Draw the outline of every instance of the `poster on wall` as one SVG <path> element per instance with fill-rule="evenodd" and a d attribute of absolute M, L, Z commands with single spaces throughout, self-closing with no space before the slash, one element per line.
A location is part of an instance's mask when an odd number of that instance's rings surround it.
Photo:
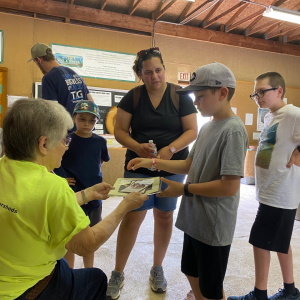
<path fill-rule="evenodd" d="M 0 30 L 0 63 L 3 63 L 3 32 L 4 31 Z"/>
<path fill-rule="evenodd" d="M 262 130 L 264 126 L 264 119 L 265 115 L 269 112 L 269 109 L 263 108 L 258 108 L 257 121 L 257 131 L 262 131 Z"/>
<path fill-rule="evenodd" d="M 51 43 L 51 47 L 57 61 L 62 65 L 71 68 L 79 75 L 83 77 L 112 80 L 136 82 L 136 79 L 132 68 L 136 55 L 124 53 L 100 50 L 95 49 L 71 46 L 56 44 Z"/>

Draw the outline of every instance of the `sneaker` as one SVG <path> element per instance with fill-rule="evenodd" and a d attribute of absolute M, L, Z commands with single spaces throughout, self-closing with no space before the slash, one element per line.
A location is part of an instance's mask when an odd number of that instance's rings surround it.
<path fill-rule="evenodd" d="M 286 290 L 283 288 L 284 289 L 280 289 L 277 291 L 279 292 L 274 295 L 269 297 L 268 299 L 271 300 L 286 300 L 284 299 L 299 300 L 300 298 L 300 293 L 298 289 L 296 287 L 296 295 L 293 296 L 293 295 L 288 294 Z"/>
<path fill-rule="evenodd" d="M 195 300 L 196 299 L 191 289 L 190 291 L 186 296 L 186 297 L 181 300 Z"/>
<path fill-rule="evenodd" d="M 109 280 L 107 290 L 107 298 L 110 299 L 118 299 L 120 295 L 120 289 L 123 287 L 124 283 L 124 272 L 123 275 L 118 271 L 114 271 L 116 270 L 112 271 L 111 277 Z"/>
<path fill-rule="evenodd" d="M 256 300 L 256 298 L 254 292 L 255 291 L 253 291 L 249 292 L 247 295 L 239 296 L 230 296 L 226 299 L 229 300 Z"/>
<path fill-rule="evenodd" d="M 153 267 L 155 268 L 151 269 L 150 274 L 151 288 L 154 292 L 162 293 L 166 291 L 167 287 L 167 282 L 164 276 L 164 274 L 162 266 L 155 266 Z"/>

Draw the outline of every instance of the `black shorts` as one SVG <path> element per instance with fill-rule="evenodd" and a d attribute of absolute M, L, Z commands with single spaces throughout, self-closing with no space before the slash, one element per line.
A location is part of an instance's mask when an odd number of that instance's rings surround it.
<path fill-rule="evenodd" d="M 296 213 L 297 209 L 288 209 L 278 208 L 270 206 L 260 203 L 258 209 L 256 217 L 250 233 L 249 243 L 258 248 L 271 251 L 287 254 L 289 249 L 292 234 L 294 223 Z"/>
<path fill-rule="evenodd" d="M 231 245 L 225 246 L 211 246 L 203 243 L 191 237 L 185 233 L 184 238 L 181 267 L 181 271 L 186 275 L 197 278 L 199 277 L 199 284 L 200 290 L 203 296 L 208 299 L 223 299 L 223 283 L 226 271 L 230 249 Z"/>
<path fill-rule="evenodd" d="M 98 208 L 88 212 L 85 212 L 85 214 L 89 217 L 90 221 L 90 227 L 94 226 L 95 225 L 101 221 L 102 219 L 102 206 L 101 204 Z"/>

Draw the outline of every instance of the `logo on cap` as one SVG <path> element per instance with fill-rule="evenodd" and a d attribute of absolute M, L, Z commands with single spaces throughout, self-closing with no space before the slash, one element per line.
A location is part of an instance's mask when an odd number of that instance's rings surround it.
<path fill-rule="evenodd" d="M 196 74 L 197 73 L 193 72 L 192 77 L 190 80 L 190 82 L 194 81 L 196 78 Z"/>
<path fill-rule="evenodd" d="M 217 85 L 221 85 L 223 83 L 221 82 L 216 80 L 215 83 Z"/>

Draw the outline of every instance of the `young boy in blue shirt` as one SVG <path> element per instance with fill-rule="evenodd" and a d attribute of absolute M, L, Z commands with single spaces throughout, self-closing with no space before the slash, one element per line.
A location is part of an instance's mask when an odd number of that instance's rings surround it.
<path fill-rule="evenodd" d="M 100 118 L 98 106 L 93 101 L 83 100 L 77 103 L 74 109 L 73 116 L 73 121 L 77 128 L 75 132 L 68 135 L 72 140 L 69 146 L 69 148 L 63 156 L 61 164 L 64 170 L 65 175 L 68 182 L 71 187 L 75 192 L 80 191 L 102 181 L 101 163 L 109 161 L 109 158 L 106 139 L 91 132 L 95 125 Z M 90 225 L 91 227 L 101 221 L 102 205 L 102 200 L 92 200 L 88 204 L 81 206 L 86 215 L 90 217 Z M 94 254 L 82 258 L 85 268 L 93 267 L 94 259 Z M 66 259 L 70 267 L 74 268 L 75 254 L 68 251 L 65 256 Z"/>

